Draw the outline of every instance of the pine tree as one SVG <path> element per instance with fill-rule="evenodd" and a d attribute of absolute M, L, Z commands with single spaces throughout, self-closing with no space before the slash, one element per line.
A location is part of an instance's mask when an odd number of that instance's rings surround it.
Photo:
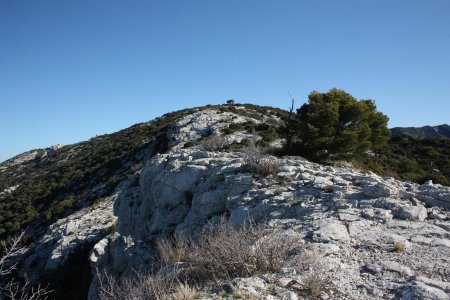
<path fill-rule="evenodd" d="M 332 89 L 326 93 L 321 93 L 314 91 L 309 95 L 309 102 L 304 104 L 297 110 L 298 128 L 298 137 L 299 141 L 296 147 L 298 153 L 314 161 L 322 162 L 330 158 L 349 158 L 365 152 L 370 149 L 376 150 L 384 146 L 389 139 L 390 135 L 390 131 L 387 127 L 388 117 L 376 110 L 375 103 L 371 100 L 363 100 L 359 101 L 349 94 L 342 90 Z"/>

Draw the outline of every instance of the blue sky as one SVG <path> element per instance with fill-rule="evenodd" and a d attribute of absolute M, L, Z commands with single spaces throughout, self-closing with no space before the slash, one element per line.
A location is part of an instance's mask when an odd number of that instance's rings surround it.
<path fill-rule="evenodd" d="M 246 0 L 208 1 L 62 0 L 0 0 L 0 162 L 24 151 L 60 143 L 67 144 L 85 140 L 95 135 L 113 132 L 137 123 L 149 120 L 164 113 L 188 107 L 222 103 L 231 98 L 244 102 L 288 108 L 289 101 L 288 89 L 300 107 L 312 90 L 326 91 L 334 87 L 343 89 L 358 98 L 375 99 L 378 109 L 390 117 L 390 126 L 409 126 L 436 125 L 450 122 L 450 0 L 366 0 L 252 1 Z"/>

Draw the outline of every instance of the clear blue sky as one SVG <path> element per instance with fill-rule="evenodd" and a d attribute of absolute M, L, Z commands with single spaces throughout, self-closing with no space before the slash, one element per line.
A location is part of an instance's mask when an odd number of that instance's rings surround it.
<path fill-rule="evenodd" d="M 450 0 L 368 0 L 250 1 L 246 0 L 208 1 L 63 0 L 0 0 L 0 161 L 27 150 L 59 143 L 68 144 L 87 139 L 98 134 L 109 133 L 153 118 L 167 112 L 189 107 L 221 103 L 231 98 L 244 102 L 288 108 L 289 102 L 288 89 L 300 106 L 312 90 L 326 91 L 333 87 L 344 89 L 356 97 L 375 100 L 379 109 L 390 117 L 390 126 L 416 126 L 450 123 Z"/>

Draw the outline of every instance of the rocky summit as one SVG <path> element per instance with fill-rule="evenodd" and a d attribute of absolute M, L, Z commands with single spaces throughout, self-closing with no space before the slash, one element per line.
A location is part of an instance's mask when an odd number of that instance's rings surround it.
<path fill-rule="evenodd" d="M 282 118 L 268 108 L 264 114 L 249 107 L 240 106 L 226 111 L 214 107 L 192 110 L 175 119 L 166 132 L 167 149 L 163 151 L 148 151 L 129 160 L 133 171 L 124 176 L 113 174 L 119 181 L 114 189 L 52 223 L 20 257 L 22 273 L 37 281 L 53 270 L 58 270 L 71 260 L 79 247 L 86 247 L 91 270 L 89 299 L 97 299 L 101 279 L 96 271 L 104 270 L 123 278 L 138 270 L 149 268 L 155 263 L 155 240 L 171 236 L 195 237 L 205 224 L 215 222 L 225 216 L 228 223 L 237 229 L 250 219 L 265 226 L 268 236 L 275 232 L 277 236 L 288 235 L 299 243 L 306 259 L 313 260 L 305 269 L 288 264 L 271 273 L 259 273 L 250 277 L 228 278 L 228 284 L 250 299 L 450 299 L 450 188 L 429 181 L 423 184 L 399 181 L 391 177 L 381 177 L 371 172 L 362 172 L 343 162 L 340 166 L 324 166 L 293 156 L 277 157 L 233 146 L 264 140 L 260 132 L 249 132 L 243 124 L 281 124 Z M 243 299 L 235 292 L 224 293 L 208 285 L 198 286 L 198 299 Z M 320 290 L 312 296 L 304 293 L 305 287 L 311 279 L 311 274 L 324 283 Z M 17 165 L 36 157 L 33 152 L 13 162 Z M 250 168 L 255 155 L 260 168 L 267 164 L 267 169 Z M 268 143 L 275 148 L 283 142 L 275 139 Z M 12 186 L 1 193 L 10 193 L 18 187 Z M 95 184 L 90 186 L 92 193 L 101 188 Z M 64 148 L 51 150 L 56 153 Z"/>

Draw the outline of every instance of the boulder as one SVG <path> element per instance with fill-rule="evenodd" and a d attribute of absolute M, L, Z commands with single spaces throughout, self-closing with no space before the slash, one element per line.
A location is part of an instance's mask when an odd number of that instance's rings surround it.
<path fill-rule="evenodd" d="M 415 221 L 419 221 L 421 222 L 425 220 L 427 216 L 427 210 L 425 207 L 421 206 L 403 206 L 396 211 L 395 216 L 400 219 L 407 220 Z"/>
<path fill-rule="evenodd" d="M 328 221 L 320 221 L 318 224 L 318 228 L 313 232 L 313 236 L 312 238 L 314 242 L 323 243 L 339 242 L 344 243 L 349 243 L 350 239 L 346 226 L 340 222 L 336 220 L 332 220 Z"/>
<path fill-rule="evenodd" d="M 373 185 L 366 185 L 363 189 L 363 191 L 364 195 L 370 198 L 391 197 L 393 197 L 398 196 L 399 192 L 398 189 L 393 186 L 383 183 L 380 182 Z"/>

